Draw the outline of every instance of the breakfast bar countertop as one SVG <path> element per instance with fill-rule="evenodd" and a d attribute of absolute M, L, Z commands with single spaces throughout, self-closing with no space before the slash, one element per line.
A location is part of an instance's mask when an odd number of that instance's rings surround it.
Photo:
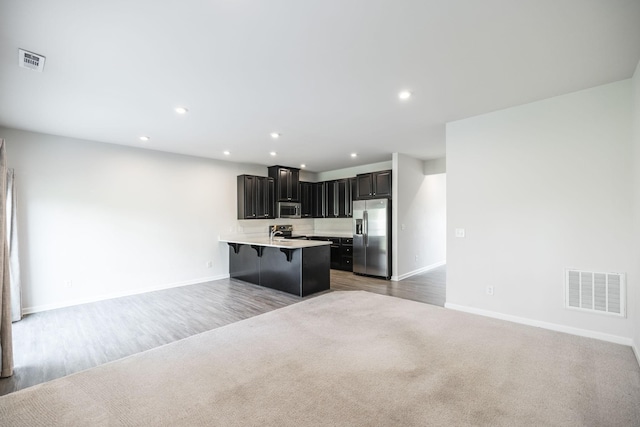
<path fill-rule="evenodd" d="M 219 241 L 229 243 L 243 244 L 292 249 L 304 248 L 328 245 L 332 242 L 298 239 L 287 239 L 277 236 L 273 239 L 271 239 L 267 236 L 235 234 L 237 235 L 228 235 L 219 237 Z"/>

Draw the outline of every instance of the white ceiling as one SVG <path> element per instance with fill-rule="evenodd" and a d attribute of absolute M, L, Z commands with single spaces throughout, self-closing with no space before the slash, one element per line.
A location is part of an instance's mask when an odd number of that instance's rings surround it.
<path fill-rule="evenodd" d="M 179 1 L 127 0 L 91 1 L 71 0 L 0 0 L 0 125 L 52 134 L 240 162 L 296 166 L 306 162 L 308 170 L 318 172 L 389 160 L 395 151 L 423 159 L 444 157 L 446 122 L 631 77 L 640 57 L 640 0 L 183 0 Z M 18 47 L 47 56 L 43 74 L 18 67 Z M 411 90 L 414 97 L 403 103 L 396 95 L 402 89 Z M 186 106 L 190 113 L 181 117 L 172 110 L 177 106 Z M 268 133 L 279 131 L 283 137 L 273 141 Z M 138 138 L 146 134 L 152 139 L 144 144 Z"/>

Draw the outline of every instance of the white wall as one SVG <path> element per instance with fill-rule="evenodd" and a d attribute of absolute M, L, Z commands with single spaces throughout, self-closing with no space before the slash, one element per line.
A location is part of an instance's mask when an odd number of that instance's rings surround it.
<path fill-rule="evenodd" d="M 634 199 L 634 251 L 635 269 L 629 279 L 633 286 L 630 290 L 630 320 L 634 326 L 634 348 L 637 358 L 640 364 L 640 261 L 640 220 L 640 61 L 633 76 L 633 124 L 634 128 L 633 133 L 633 158 L 634 180 L 633 195 Z"/>
<path fill-rule="evenodd" d="M 393 280 L 399 280 L 446 263 L 446 177 L 444 173 L 429 175 L 424 174 L 425 162 L 400 153 L 393 153 L 394 182 L 393 213 L 394 218 L 393 231 L 394 248 L 393 265 Z"/>
<path fill-rule="evenodd" d="M 236 175 L 244 173 L 267 175 L 266 167 L 237 164 L 8 129 L 0 127 L 0 135 L 7 140 L 8 166 L 15 169 L 17 186 L 20 247 L 24 307 L 29 311 L 51 308 L 106 297 L 214 279 L 228 276 L 228 246 L 218 242 L 218 235 L 236 231 L 239 223 L 236 219 Z M 208 261 L 212 262 L 212 268 L 205 267 Z M 72 287 L 65 286 L 66 281 L 71 281 Z"/>
<path fill-rule="evenodd" d="M 446 158 L 439 159 L 435 159 L 429 160 L 424 161 L 424 174 L 427 175 L 446 173 Z"/>
<path fill-rule="evenodd" d="M 341 169 L 317 173 L 317 181 L 325 181 L 345 178 L 354 177 L 358 174 L 362 174 L 377 171 L 388 170 L 392 168 L 392 160 L 388 161 L 364 165 Z"/>
<path fill-rule="evenodd" d="M 629 273 L 631 279 L 635 262 L 631 254 L 632 204 L 631 123 L 631 80 L 627 80 L 447 124 L 448 243 L 447 306 L 543 323 L 547 326 L 558 325 L 575 333 L 590 331 L 590 335 L 630 344 L 633 328 L 631 319 L 568 310 L 564 308 L 563 280 L 565 268 Z M 453 238 L 454 228 L 466 228 L 466 238 Z M 637 281 L 631 280 L 629 294 L 637 295 Z M 495 296 L 488 296 L 485 292 L 486 286 L 494 286 Z"/>

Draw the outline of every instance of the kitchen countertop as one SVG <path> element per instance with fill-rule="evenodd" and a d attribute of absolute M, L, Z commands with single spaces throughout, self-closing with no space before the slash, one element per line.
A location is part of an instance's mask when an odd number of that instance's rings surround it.
<path fill-rule="evenodd" d="M 223 242 L 272 247 L 294 249 L 327 245 L 331 243 L 326 241 L 319 241 L 296 239 L 284 239 L 278 236 L 277 236 L 272 240 L 267 236 L 230 235 L 226 236 L 220 236 L 219 241 Z"/>
<path fill-rule="evenodd" d="M 334 237 L 349 238 L 353 238 L 353 234 L 350 232 L 334 232 L 326 231 L 328 232 L 321 231 L 323 232 L 305 233 L 300 233 L 302 234 L 309 237 L 318 237 L 316 236 L 325 237 Z"/>

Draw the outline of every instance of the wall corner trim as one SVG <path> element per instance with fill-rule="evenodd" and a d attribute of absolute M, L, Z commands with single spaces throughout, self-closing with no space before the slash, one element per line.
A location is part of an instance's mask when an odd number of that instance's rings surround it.
<path fill-rule="evenodd" d="M 631 338 L 608 334 L 569 326 L 520 317 L 482 309 L 449 303 L 445 303 L 445 308 L 483 316 L 541 328 L 573 335 L 596 339 L 617 344 L 625 345 L 633 348 L 639 361 L 637 349 L 635 349 Z"/>
<path fill-rule="evenodd" d="M 640 350 L 638 347 L 637 343 L 633 343 L 632 348 L 639 366 L 640 366 Z"/>
<path fill-rule="evenodd" d="M 431 270 L 446 264 L 446 260 L 445 260 L 417 269 L 412 271 L 398 276 L 392 276 L 390 280 L 393 281 L 400 281 L 415 275 L 423 273 Z"/>

